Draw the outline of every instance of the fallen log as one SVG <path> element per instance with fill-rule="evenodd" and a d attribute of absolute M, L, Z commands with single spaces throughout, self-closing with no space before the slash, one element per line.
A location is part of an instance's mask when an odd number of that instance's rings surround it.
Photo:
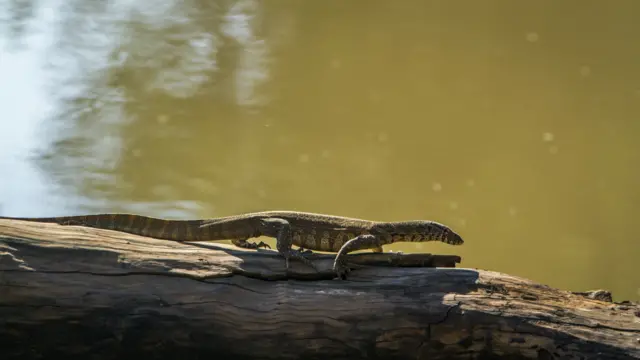
<path fill-rule="evenodd" d="M 513 276 L 490 271 L 456 268 L 457 256 L 414 254 L 361 253 L 348 256 L 357 267 L 346 281 L 336 280 L 331 270 L 334 255 L 314 254 L 312 259 L 321 272 L 317 272 L 293 260 L 290 272 L 284 271 L 284 261 L 272 250 L 243 250 L 223 243 L 178 243 L 98 229 L 31 222 L 0 220 L 0 359 L 33 359 L 60 355 L 67 359 L 170 359 L 177 358 L 252 359 L 567 359 L 640 359 L 640 306 L 632 302 L 613 303 L 605 291 L 576 293 L 556 289 Z"/>

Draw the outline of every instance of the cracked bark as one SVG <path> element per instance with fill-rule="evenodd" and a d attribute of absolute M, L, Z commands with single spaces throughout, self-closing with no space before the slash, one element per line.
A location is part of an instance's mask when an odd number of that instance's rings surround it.
<path fill-rule="evenodd" d="M 454 267 L 457 257 L 410 254 L 396 257 L 385 254 L 355 254 L 349 258 L 360 264 L 392 265 L 360 268 L 352 271 L 348 281 L 331 280 L 332 255 L 316 256 L 313 260 L 322 271 L 319 276 L 294 260 L 292 270 L 285 274 L 282 259 L 270 251 L 244 251 L 225 244 L 183 244 L 97 229 L 0 220 L 0 352 L 2 359 L 29 359 L 61 355 L 67 359 L 164 358 L 277 359 L 467 359 L 472 358 L 501 359 L 640 359 L 640 309 L 635 302 L 612 303 L 607 292 L 570 293 L 501 273 Z M 447 268 L 422 268 L 433 265 L 451 266 Z"/>

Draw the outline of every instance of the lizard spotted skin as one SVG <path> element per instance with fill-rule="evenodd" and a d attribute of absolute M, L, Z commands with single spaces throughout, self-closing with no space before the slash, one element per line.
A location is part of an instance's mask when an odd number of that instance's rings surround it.
<path fill-rule="evenodd" d="M 216 240 L 231 240 L 234 245 L 242 248 L 255 249 L 269 246 L 263 242 L 258 243 L 248 242 L 249 238 L 264 236 L 275 238 L 277 251 L 285 260 L 285 268 L 289 270 L 289 259 L 294 258 L 317 270 L 313 263 L 303 255 L 313 250 L 337 253 L 333 268 L 337 275 L 344 280 L 349 270 L 346 263 L 346 255 L 353 251 L 368 249 L 381 253 L 383 245 L 399 242 L 416 242 L 439 241 L 453 245 L 460 245 L 464 242 L 461 237 L 447 226 L 433 221 L 419 220 L 399 222 L 382 222 L 321 214 L 291 211 L 264 211 L 217 218 L 198 220 L 170 220 L 131 214 L 102 214 L 37 218 L 15 217 L 0 217 L 0 219 L 21 220 L 83 226 L 113 230 L 155 238 L 182 242 Z M 292 249 L 292 245 L 299 246 L 299 250 Z"/>

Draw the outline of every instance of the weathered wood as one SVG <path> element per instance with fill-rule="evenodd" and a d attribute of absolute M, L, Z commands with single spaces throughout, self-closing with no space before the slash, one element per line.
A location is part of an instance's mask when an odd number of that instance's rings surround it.
<path fill-rule="evenodd" d="M 167 358 L 250 359 L 466 359 L 473 358 L 640 359 L 640 308 L 635 303 L 614 303 L 544 286 L 521 278 L 489 271 L 451 268 L 365 267 L 352 271 L 349 280 L 302 280 L 313 276 L 313 271 L 293 260 L 291 273 L 284 273 L 284 261 L 272 251 L 245 251 L 221 243 L 185 244 L 89 228 L 0 220 L 0 354 L 2 359 L 29 359 L 61 355 L 67 359 L 163 359 Z M 399 256 L 367 253 L 350 256 L 354 262 L 399 265 L 454 265 L 460 258 L 410 254 Z M 333 255 L 318 255 L 313 258 L 325 277 L 330 278 Z M 592 293 L 592 297 L 606 299 L 603 293 Z"/>

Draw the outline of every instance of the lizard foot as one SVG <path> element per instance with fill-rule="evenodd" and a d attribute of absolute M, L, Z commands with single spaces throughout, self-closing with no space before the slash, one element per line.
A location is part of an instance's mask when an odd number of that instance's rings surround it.
<path fill-rule="evenodd" d="M 288 271 L 289 267 L 289 260 L 290 258 L 294 258 L 300 261 L 306 265 L 312 268 L 313 268 L 317 273 L 318 269 L 313 262 L 308 259 L 304 257 L 303 252 L 296 250 L 291 249 L 285 257 L 285 266 Z"/>
<path fill-rule="evenodd" d="M 350 268 L 342 261 L 338 261 L 334 262 L 333 270 L 335 271 L 337 275 L 340 279 L 345 280 L 347 276 L 347 275 L 350 271 Z"/>
<path fill-rule="evenodd" d="M 260 242 L 256 244 L 257 243 L 251 243 L 256 246 L 254 247 L 257 249 L 262 247 L 270 249 L 272 248 L 267 244 L 262 241 L 260 241 Z"/>
<path fill-rule="evenodd" d="M 237 246 L 242 248 L 249 249 L 258 249 L 262 247 L 271 249 L 271 247 L 267 244 L 262 241 L 258 243 L 250 242 L 245 239 L 235 239 L 237 240 L 232 240 L 232 243 Z"/>
<path fill-rule="evenodd" d="M 299 253 L 303 255 L 308 255 L 313 254 L 313 251 L 312 251 L 308 249 L 300 248 L 296 251 Z"/>

